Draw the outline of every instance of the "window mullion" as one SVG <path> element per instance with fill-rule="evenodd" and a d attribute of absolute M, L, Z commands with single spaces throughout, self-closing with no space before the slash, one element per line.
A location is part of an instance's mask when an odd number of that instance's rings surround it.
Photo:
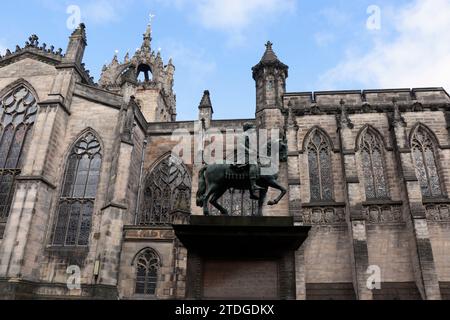
<path fill-rule="evenodd" d="M 25 126 L 25 132 L 23 138 L 21 142 L 20 149 L 15 165 L 16 169 L 18 167 L 21 157 L 25 143 L 25 142 L 28 132 L 29 129 L 28 126 Z M 14 143 L 14 140 L 13 141 Z"/>
<path fill-rule="evenodd" d="M 320 146 L 319 149 L 316 150 L 317 158 L 318 175 L 319 187 L 320 197 L 322 201 L 324 198 L 324 194 L 322 180 L 321 164 L 320 153 Z"/>
<path fill-rule="evenodd" d="M 76 182 L 77 184 L 78 174 L 78 170 L 81 160 L 80 156 L 78 154 L 76 157 L 77 161 L 76 163 L 76 167 L 74 171 L 75 174 L 74 177 L 70 190 L 69 197 L 72 198 L 74 197 L 74 193 Z"/>
<path fill-rule="evenodd" d="M 373 151 L 371 147 L 370 150 L 369 155 L 370 163 L 370 167 L 372 183 L 372 187 L 374 188 L 374 194 L 376 199 L 379 198 L 378 192 L 377 188 L 376 175 L 374 168 L 373 153 Z"/>
<path fill-rule="evenodd" d="M 87 172 L 86 180 L 83 193 L 83 198 L 86 198 L 86 191 L 89 180 L 90 175 L 90 171 L 92 163 L 92 159 L 89 155 L 89 166 Z"/>
<path fill-rule="evenodd" d="M 10 142 L 10 144 L 7 151 L 5 160 L 4 167 L 7 169 L 14 169 L 12 168 L 6 168 L 6 167 L 8 163 L 9 158 L 11 154 L 11 151 L 13 147 L 15 141 L 19 126 L 15 127 L 14 128 L 14 133 Z"/>
<path fill-rule="evenodd" d="M 433 191 L 432 186 L 431 179 L 428 166 L 428 163 L 425 152 L 425 148 L 422 148 L 422 156 L 424 167 L 426 173 L 427 183 L 429 191 L 430 196 L 433 197 Z"/>

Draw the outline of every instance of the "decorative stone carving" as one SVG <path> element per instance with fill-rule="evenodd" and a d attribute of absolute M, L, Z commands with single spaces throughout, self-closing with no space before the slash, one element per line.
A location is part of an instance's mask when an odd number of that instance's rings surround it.
<path fill-rule="evenodd" d="M 354 127 L 354 125 L 351 120 L 347 111 L 346 104 L 344 100 L 342 99 L 340 102 L 341 109 L 341 113 L 336 116 L 339 128 L 343 129 L 346 128 L 353 129 Z"/>
<path fill-rule="evenodd" d="M 328 207 L 316 207 L 314 208 L 304 208 L 302 211 L 302 217 L 304 225 L 342 225 L 346 223 L 345 214 L 345 207 L 338 208 Z"/>
<path fill-rule="evenodd" d="M 429 221 L 442 222 L 450 222 L 450 205 L 448 204 L 431 204 L 426 206 L 426 214 L 427 218 Z"/>
<path fill-rule="evenodd" d="M 395 223 L 400 223 L 404 222 L 402 213 L 402 209 L 400 205 L 374 205 L 370 206 L 363 207 L 363 214 L 369 224 L 374 224 Z"/>

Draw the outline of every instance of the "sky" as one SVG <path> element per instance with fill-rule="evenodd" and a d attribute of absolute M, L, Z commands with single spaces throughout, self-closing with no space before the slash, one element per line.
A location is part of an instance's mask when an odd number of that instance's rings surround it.
<path fill-rule="evenodd" d="M 216 119 L 253 118 L 255 111 L 255 85 L 250 68 L 258 63 L 265 50 L 264 44 L 269 40 L 274 43 L 274 49 L 281 61 L 290 66 L 287 92 L 429 87 L 444 87 L 450 91 L 450 0 L 266 0 L 16 0 L 3 2 L 0 17 L 0 55 L 7 48 L 14 49 L 17 43 L 22 46 L 31 34 L 37 34 L 42 42 L 65 50 L 75 22 L 82 21 L 87 25 L 88 45 L 83 62 L 98 82 L 103 64 L 110 62 L 116 50 L 121 59 L 129 50 L 131 54 L 142 44 L 142 35 L 149 21 L 150 14 L 154 14 L 152 48 L 157 51 L 160 47 L 165 64 L 171 56 L 176 67 L 175 80 L 178 120 L 192 120 L 197 118 L 198 106 L 204 90 L 210 90 Z"/>

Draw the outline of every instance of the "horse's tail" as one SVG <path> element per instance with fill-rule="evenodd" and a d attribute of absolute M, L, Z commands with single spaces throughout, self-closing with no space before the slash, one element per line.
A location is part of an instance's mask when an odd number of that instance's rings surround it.
<path fill-rule="evenodd" d="M 197 206 L 202 207 L 203 207 L 204 203 L 204 196 L 206 192 L 206 184 L 205 173 L 207 169 L 207 168 L 205 165 L 199 172 L 198 190 L 197 195 L 197 200 L 196 202 Z"/>

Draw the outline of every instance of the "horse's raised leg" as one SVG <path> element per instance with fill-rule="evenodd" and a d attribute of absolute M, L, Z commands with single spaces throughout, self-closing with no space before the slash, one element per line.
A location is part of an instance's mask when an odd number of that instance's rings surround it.
<path fill-rule="evenodd" d="M 227 209 L 221 206 L 218 202 L 219 199 L 224 195 L 227 190 L 227 189 L 222 188 L 215 191 L 217 192 L 214 193 L 210 202 L 213 206 L 219 210 L 222 215 L 227 215 L 229 214 Z"/>
<path fill-rule="evenodd" d="M 257 216 L 262 217 L 263 215 L 263 207 L 267 196 L 268 190 L 266 187 L 265 189 L 261 190 L 260 193 L 260 197 L 258 203 L 258 209 Z"/>
<path fill-rule="evenodd" d="M 273 206 L 273 205 L 277 205 L 283 198 L 287 193 L 287 190 L 282 186 L 274 179 L 268 179 L 266 182 L 269 187 L 279 190 L 281 192 L 280 194 L 275 200 L 271 201 L 268 202 L 268 205 Z"/>

